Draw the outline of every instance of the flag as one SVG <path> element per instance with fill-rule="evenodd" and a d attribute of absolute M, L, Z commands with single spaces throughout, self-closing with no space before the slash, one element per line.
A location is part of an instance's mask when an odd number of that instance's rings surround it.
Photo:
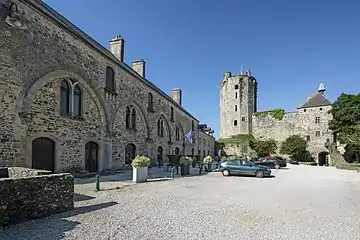
<path fill-rule="evenodd" d="M 190 131 L 184 136 L 187 141 L 191 144 L 193 143 L 193 135 L 192 131 Z"/>

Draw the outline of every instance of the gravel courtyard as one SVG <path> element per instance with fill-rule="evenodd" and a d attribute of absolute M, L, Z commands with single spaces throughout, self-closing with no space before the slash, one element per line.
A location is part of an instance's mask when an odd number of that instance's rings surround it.
<path fill-rule="evenodd" d="M 11 226 L 0 231 L 0 239 L 77 239 L 81 240 L 100 239 L 147 239 L 151 240 L 170 239 L 212 239 L 221 240 L 240 239 L 263 240 L 267 239 L 302 240 L 360 239 L 360 173 L 352 171 L 339 170 L 332 168 L 290 165 L 289 169 L 273 170 L 273 178 L 258 179 L 249 177 L 224 177 L 219 173 L 141 184 L 127 186 L 122 183 L 110 183 L 119 185 L 119 189 L 95 192 L 87 185 L 77 185 L 76 190 L 79 194 L 75 203 L 75 210 L 49 217 Z"/>

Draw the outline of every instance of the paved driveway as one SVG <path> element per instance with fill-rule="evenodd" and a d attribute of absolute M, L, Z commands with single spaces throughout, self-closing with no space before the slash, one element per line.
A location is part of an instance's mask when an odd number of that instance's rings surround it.
<path fill-rule="evenodd" d="M 224 177 L 217 173 L 180 179 L 127 186 L 119 183 L 119 189 L 95 193 L 84 185 L 77 187 L 78 194 L 75 210 L 46 218 L 31 221 L 0 230 L 0 239 L 143 239 L 155 240 L 164 239 L 207 239 L 222 240 L 238 239 L 264 240 L 269 239 L 300 240 L 342 240 L 359 239 L 360 233 L 360 173 L 323 167 L 299 166 L 290 166 L 290 169 L 273 170 L 274 178 L 260 179 L 248 177 Z"/>

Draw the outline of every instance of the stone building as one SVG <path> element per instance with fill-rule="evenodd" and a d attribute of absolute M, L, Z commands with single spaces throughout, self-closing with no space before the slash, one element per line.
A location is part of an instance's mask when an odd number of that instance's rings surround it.
<path fill-rule="evenodd" d="M 271 111 L 266 111 L 259 114 L 257 111 L 257 82 L 248 69 L 247 73 L 236 76 L 231 76 L 231 73 L 225 73 L 224 78 L 220 85 L 220 138 L 228 138 L 235 135 L 242 134 L 252 134 L 255 138 L 262 139 L 270 138 L 276 140 L 279 144 L 288 137 L 295 134 L 302 136 L 308 141 L 308 149 L 312 155 L 321 166 L 324 163 L 326 155 L 330 154 L 327 147 L 333 142 L 333 133 L 328 129 L 328 124 L 332 117 L 328 112 L 331 108 L 331 102 L 325 98 L 325 87 L 323 83 L 320 84 L 318 91 L 309 97 L 304 104 L 299 107 L 296 112 L 291 112 L 285 113 L 280 120 L 271 115 Z M 230 154 L 240 155 L 249 153 L 249 149 L 245 146 L 243 147 L 231 147 L 227 146 L 226 151 Z"/>
<path fill-rule="evenodd" d="M 205 124 L 200 124 L 199 127 L 199 139 L 198 150 L 198 154 L 201 160 L 205 157 L 209 155 L 212 156 L 214 156 L 215 146 L 215 139 L 213 135 L 214 131 Z"/>
<path fill-rule="evenodd" d="M 199 121 L 182 106 L 182 93 L 180 89 L 173 89 L 171 98 L 146 78 L 146 65 L 144 60 L 133 61 L 131 68 L 124 62 L 125 50 L 125 40 L 119 35 L 110 41 L 109 51 L 40 0 L 27 1 L 18 0 L 0 6 L 0 100 L 0 166 L 19 166 L 45 169 L 57 172 L 78 169 L 84 169 L 91 171 L 119 168 L 128 163 L 137 155 L 145 155 L 150 157 L 153 163 L 160 159 L 165 160 L 168 154 L 179 154 L 194 155 L 198 153 Z M 184 135 L 191 133 L 193 142 L 185 141 Z"/>

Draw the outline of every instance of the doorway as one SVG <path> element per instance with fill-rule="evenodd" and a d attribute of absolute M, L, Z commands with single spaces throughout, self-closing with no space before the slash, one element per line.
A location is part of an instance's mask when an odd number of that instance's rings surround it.
<path fill-rule="evenodd" d="M 94 142 L 88 142 L 85 146 L 85 169 L 89 172 L 97 172 L 98 170 L 98 144 Z"/>
<path fill-rule="evenodd" d="M 129 164 L 129 166 L 134 158 L 135 158 L 136 154 L 136 146 L 134 144 L 130 143 L 126 145 L 125 150 L 125 164 Z"/>
<path fill-rule="evenodd" d="M 326 152 L 320 152 L 318 155 L 318 165 L 321 166 L 329 166 L 328 155 L 330 153 Z"/>
<path fill-rule="evenodd" d="M 41 137 L 32 141 L 32 168 L 36 169 L 47 170 L 53 172 L 55 171 L 55 143 L 51 139 L 43 137 Z"/>
<path fill-rule="evenodd" d="M 179 155 L 180 154 L 180 150 L 177 146 L 175 149 L 175 155 Z"/>

